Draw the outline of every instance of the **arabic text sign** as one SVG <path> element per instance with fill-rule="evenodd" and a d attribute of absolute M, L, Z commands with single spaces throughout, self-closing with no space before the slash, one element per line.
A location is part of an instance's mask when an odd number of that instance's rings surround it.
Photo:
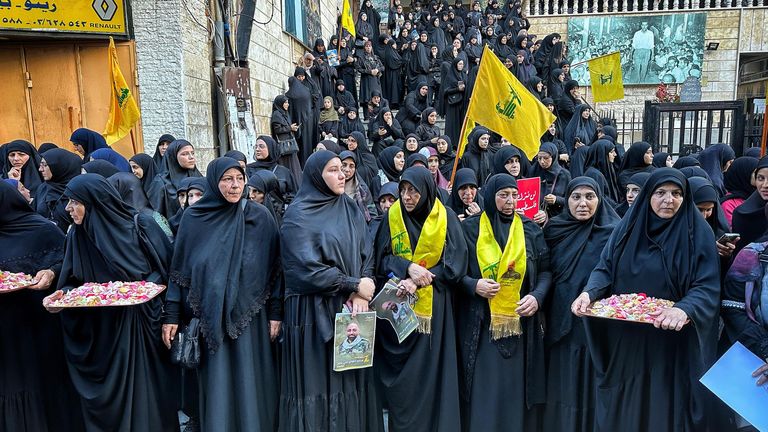
<path fill-rule="evenodd" d="M 125 18 L 124 0 L 0 0 L 0 30 L 45 31 L 79 33 L 114 34 L 123 34 L 127 32 Z"/>
<path fill-rule="evenodd" d="M 540 195 L 540 177 L 532 177 L 534 178 L 522 179 L 517 180 L 519 197 L 517 203 L 517 210 L 522 210 L 525 216 L 526 216 L 532 219 L 539 209 Z"/>

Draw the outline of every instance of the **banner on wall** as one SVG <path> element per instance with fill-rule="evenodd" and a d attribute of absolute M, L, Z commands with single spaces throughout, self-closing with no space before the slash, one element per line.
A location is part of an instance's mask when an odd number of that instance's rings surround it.
<path fill-rule="evenodd" d="M 74 33 L 103 34 L 118 35 L 127 33 L 125 14 L 125 0 L 119 0 L 11 0 L 0 0 L 0 30 L 53 32 Z"/>

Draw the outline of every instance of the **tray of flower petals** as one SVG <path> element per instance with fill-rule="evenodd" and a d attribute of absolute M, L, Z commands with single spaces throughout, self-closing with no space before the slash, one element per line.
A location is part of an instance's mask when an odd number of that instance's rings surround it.
<path fill-rule="evenodd" d="M 16 273 L 5 271 L 0 271 L 0 294 L 12 292 L 25 288 L 33 284 L 33 276 L 23 273 Z"/>
<path fill-rule="evenodd" d="M 54 308 L 104 307 L 109 306 L 128 306 L 141 304 L 149 301 L 165 290 L 166 286 L 144 281 L 132 282 L 88 283 L 65 293 L 61 298 L 50 302 L 47 306 Z"/>
<path fill-rule="evenodd" d="M 643 293 L 635 294 L 623 294 L 615 295 L 594 302 L 588 307 L 586 315 L 594 317 L 653 324 L 655 318 L 662 311 L 673 306 L 674 302 L 667 300 L 650 297 Z"/>

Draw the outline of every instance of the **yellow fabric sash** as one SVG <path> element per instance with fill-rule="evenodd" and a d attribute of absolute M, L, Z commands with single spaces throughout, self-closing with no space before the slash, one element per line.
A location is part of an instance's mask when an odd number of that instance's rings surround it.
<path fill-rule="evenodd" d="M 397 200 L 388 211 L 388 219 L 390 227 L 392 251 L 395 255 L 408 260 L 425 268 L 429 269 L 437 265 L 442 256 L 447 234 L 447 211 L 440 201 L 436 200 L 423 226 L 414 253 L 411 249 L 411 243 L 402 214 L 400 200 Z M 431 333 L 431 323 L 433 303 L 433 287 L 429 285 L 418 289 L 416 302 L 413 309 L 419 321 L 418 332 L 427 334 Z"/>
<path fill-rule="evenodd" d="M 518 336 L 522 334 L 522 328 L 519 315 L 514 311 L 518 307 L 517 303 L 520 299 L 520 292 L 526 270 L 527 260 L 524 231 L 522 221 L 519 216 L 514 217 L 503 253 L 494 236 L 493 229 L 488 217 L 484 211 L 480 216 L 479 233 L 476 248 L 478 262 L 483 278 L 495 280 L 500 284 L 500 289 L 497 295 L 489 301 L 491 316 L 490 332 L 493 340 L 513 335 Z"/>

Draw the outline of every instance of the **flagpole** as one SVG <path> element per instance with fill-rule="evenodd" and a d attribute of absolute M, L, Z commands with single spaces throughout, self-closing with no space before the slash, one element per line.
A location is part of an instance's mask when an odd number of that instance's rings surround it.
<path fill-rule="evenodd" d="M 454 180 L 458 165 L 459 159 L 458 149 L 460 148 L 463 140 L 468 119 L 468 115 L 465 115 L 462 126 L 461 131 L 459 136 L 461 141 L 460 140 L 459 144 L 454 162 L 453 168 L 449 183 L 449 187 L 453 185 Z"/>
<path fill-rule="evenodd" d="M 579 62 L 570 65 L 571 68 L 587 63 L 590 61 L 609 56 L 618 53 L 620 53 L 620 51 L 616 51 L 614 52 L 609 53 L 599 56 L 595 57 Z"/>
<path fill-rule="evenodd" d="M 138 151 L 136 144 L 134 135 L 134 131 L 133 126 L 130 130 L 130 134 L 131 142 L 134 153 L 137 153 Z"/>

